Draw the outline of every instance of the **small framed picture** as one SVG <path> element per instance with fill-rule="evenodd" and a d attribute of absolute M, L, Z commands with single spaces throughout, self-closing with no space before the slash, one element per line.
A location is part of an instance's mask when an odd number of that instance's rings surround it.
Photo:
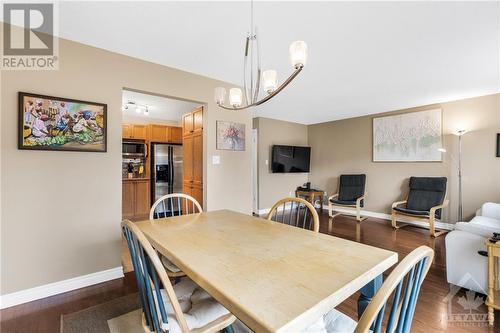
<path fill-rule="evenodd" d="M 58 97 L 19 92 L 19 110 L 18 149 L 39 150 L 48 150 L 94 152 L 107 152 L 107 105 L 105 104 Z"/>
<path fill-rule="evenodd" d="M 216 130 L 217 134 L 216 143 L 216 149 L 219 150 L 245 151 L 245 124 L 228 121 L 216 121 Z"/>

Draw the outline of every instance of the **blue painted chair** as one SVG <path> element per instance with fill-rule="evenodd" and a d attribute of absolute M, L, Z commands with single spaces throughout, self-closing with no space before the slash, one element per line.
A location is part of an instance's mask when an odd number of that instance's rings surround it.
<path fill-rule="evenodd" d="M 200 213 L 203 211 L 200 205 L 196 199 L 188 195 L 181 193 L 173 193 L 161 197 L 151 206 L 149 217 L 150 220 L 161 218 L 165 218 L 196 213 Z M 163 264 L 167 271 L 168 276 L 172 278 L 179 278 L 187 275 L 183 272 L 165 256 L 159 255 Z"/>
<path fill-rule="evenodd" d="M 287 197 L 276 202 L 269 211 L 267 219 L 270 220 L 297 227 L 310 230 L 315 232 L 319 232 L 319 217 L 317 212 L 313 205 L 307 201 L 301 198 Z"/>
<path fill-rule="evenodd" d="M 334 309 L 323 317 L 325 328 L 327 333 L 340 332 L 345 333 L 350 332 L 361 333 L 365 333 L 369 332 L 378 333 L 384 332 L 389 333 L 409 333 L 411 330 L 411 326 L 421 286 L 430 268 L 434 255 L 434 251 L 430 248 L 426 246 L 421 246 L 413 251 L 405 257 L 391 273 L 376 294 L 365 310 L 358 323 L 349 317 Z M 391 298 L 390 307 L 387 301 Z"/>
<path fill-rule="evenodd" d="M 227 333 L 233 333 L 232 323 L 237 319 L 220 304 L 192 281 L 186 278 L 173 287 L 156 252 L 139 228 L 132 221 L 124 220 L 122 224 L 122 230 L 127 242 L 133 264 L 143 311 L 142 324 L 146 332 L 159 332 L 179 333 L 183 332 L 214 333 L 222 330 Z"/>

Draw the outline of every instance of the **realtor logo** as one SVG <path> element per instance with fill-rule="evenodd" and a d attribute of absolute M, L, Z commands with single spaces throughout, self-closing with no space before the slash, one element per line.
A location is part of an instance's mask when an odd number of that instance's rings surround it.
<path fill-rule="evenodd" d="M 55 17 L 55 3 L 4 3 L 2 7 L 3 11 L 3 20 L 6 24 L 4 25 L 3 34 L 1 70 L 46 70 L 57 69 L 57 40 L 54 36 L 56 32 Z"/>

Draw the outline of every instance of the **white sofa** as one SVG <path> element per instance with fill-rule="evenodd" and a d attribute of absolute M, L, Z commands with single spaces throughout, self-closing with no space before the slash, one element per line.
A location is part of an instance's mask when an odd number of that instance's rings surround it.
<path fill-rule="evenodd" d="M 486 251 L 485 240 L 491 237 L 494 232 L 500 233 L 500 204 L 488 202 L 482 205 L 473 219 L 469 222 L 458 222 L 455 226 L 455 230 L 451 232 L 445 238 L 446 250 L 447 281 L 452 284 L 472 290 L 481 293 L 486 294 L 487 290 L 487 257 L 477 254 L 481 250 Z"/>

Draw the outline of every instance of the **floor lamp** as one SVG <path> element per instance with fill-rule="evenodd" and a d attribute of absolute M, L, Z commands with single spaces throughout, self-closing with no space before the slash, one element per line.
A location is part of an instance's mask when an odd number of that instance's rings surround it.
<path fill-rule="evenodd" d="M 458 187 L 459 185 L 458 192 L 459 197 L 458 212 L 458 222 L 463 221 L 463 209 L 462 188 L 462 164 L 461 166 L 462 158 L 462 138 L 463 136 L 466 132 L 466 130 L 460 130 L 455 133 L 458 137 L 459 141 L 458 154 L 458 183 L 459 181 Z"/>
<path fill-rule="evenodd" d="M 458 222 L 462 221 L 463 219 L 463 209 L 462 186 L 462 136 L 468 131 L 464 130 L 460 130 L 452 134 L 457 135 L 459 140 L 458 153 L 458 193 L 459 200 L 458 207 Z M 443 153 L 446 153 L 446 149 L 440 147 L 439 151 Z M 454 161 L 453 157 L 451 154 L 450 156 L 453 162 Z"/>

